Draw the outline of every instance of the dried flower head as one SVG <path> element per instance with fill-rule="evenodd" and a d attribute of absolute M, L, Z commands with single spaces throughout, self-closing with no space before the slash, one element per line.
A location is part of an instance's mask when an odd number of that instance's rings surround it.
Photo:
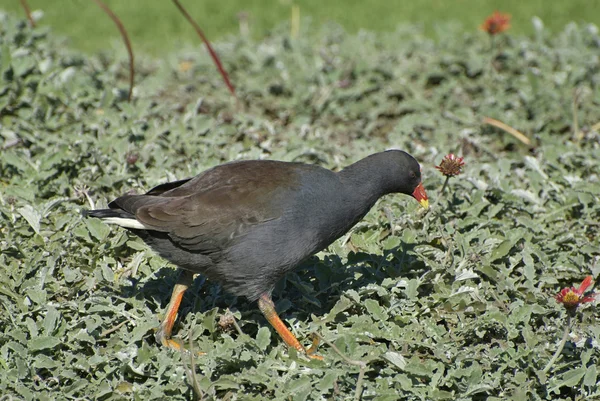
<path fill-rule="evenodd" d="M 235 319 L 234 315 L 229 312 L 226 313 L 220 316 L 219 321 L 219 325 L 222 331 L 229 331 L 233 329 L 235 324 Z"/>
<path fill-rule="evenodd" d="M 434 167 L 447 177 L 456 176 L 462 173 L 462 168 L 464 165 L 464 157 L 458 157 L 452 153 L 445 156 L 442 160 L 439 166 Z"/>
<path fill-rule="evenodd" d="M 126 163 L 129 165 L 133 165 L 138 161 L 139 155 L 137 152 L 128 152 L 126 155 Z"/>
<path fill-rule="evenodd" d="M 487 17 L 484 22 L 480 27 L 480 29 L 486 32 L 490 35 L 495 35 L 502 32 L 507 31 L 510 27 L 510 23 L 511 15 L 502 13 L 498 11 L 494 11 L 494 13 Z"/>
<path fill-rule="evenodd" d="M 589 296 L 583 296 L 584 292 L 592 285 L 593 281 L 592 276 L 587 276 L 582 282 L 578 288 L 573 287 L 569 288 L 563 288 L 560 293 L 555 296 L 556 302 L 562 303 L 567 310 L 573 310 L 581 304 L 591 302 L 594 300 L 597 294 L 587 295 Z"/>

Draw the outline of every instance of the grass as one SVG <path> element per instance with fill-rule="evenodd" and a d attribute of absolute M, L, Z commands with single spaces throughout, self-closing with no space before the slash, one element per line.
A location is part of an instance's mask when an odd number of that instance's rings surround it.
<path fill-rule="evenodd" d="M 317 26 L 330 21 L 335 21 L 352 33 L 362 29 L 381 32 L 394 31 L 398 25 L 409 23 L 422 25 L 429 36 L 435 37 L 443 33 L 443 22 L 458 22 L 468 31 L 480 25 L 484 17 L 498 8 L 513 15 L 513 32 L 520 34 L 530 34 L 534 31 L 530 20 L 534 16 L 540 17 L 551 31 L 558 31 L 570 21 L 600 23 L 600 0 L 533 0 L 529 1 L 509 0 L 500 3 L 492 0 L 462 0 L 449 2 L 439 0 L 415 1 L 396 1 L 376 0 L 367 2 L 354 0 L 342 1 L 329 1 L 303 0 L 297 2 L 302 16 L 310 16 Z M 171 1 L 117 0 L 105 0 L 108 4 L 123 21 L 131 36 L 135 48 L 156 55 L 166 54 L 180 47 L 182 43 L 198 43 L 189 25 L 184 22 Z M 74 47 L 89 52 L 108 50 L 113 42 L 120 38 L 112 23 L 93 2 L 80 0 L 52 0 L 52 6 L 45 0 L 28 0 L 32 9 L 44 11 L 42 24 L 69 38 Z M 245 11 L 249 18 L 250 31 L 254 38 L 263 38 L 279 23 L 290 19 L 292 1 L 230 1 L 204 0 L 183 2 L 211 39 L 217 39 L 229 34 L 237 34 L 239 30 L 238 14 Z M 23 16 L 18 1 L 6 2 L 0 7 Z"/>
<path fill-rule="evenodd" d="M 600 315 L 595 303 L 577 310 L 565 347 L 547 370 L 567 325 L 567 311 L 553 299 L 560 289 L 599 275 L 600 166 L 598 32 L 592 27 L 570 25 L 556 35 L 543 29 L 528 37 L 502 34 L 492 43 L 483 32 L 448 28 L 438 42 L 429 40 L 417 27 L 405 26 L 392 33 L 347 33 L 338 28 L 305 24 L 306 34 L 293 41 L 284 26 L 258 42 L 232 37 L 216 45 L 237 89 L 239 103 L 234 102 L 207 55 L 186 47 L 156 59 L 138 57 L 138 79 L 132 103 L 127 102 L 127 61 L 103 55 L 89 56 L 67 48 L 57 39 L 12 18 L 2 17 L 0 56 L 0 216 L 0 394 L 24 400 L 90 399 L 115 400 L 259 399 L 468 400 L 571 400 L 600 398 L 597 366 L 600 359 Z M 128 232 L 81 216 L 81 210 L 105 204 L 128 190 L 142 191 L 167 180 L 188 177 L 217 164 L 234 159 L 266 158 L 315 163 L 335 169 L 390 146 L 405 149 L 419 159 L 432 206 L 427 213 L 412 199 L 400 195 L 385 197 L 351 232 L 282 280 L 273 293 L 280 315 L 306 345 L 313 331 L 326 341 L 319 350 L 325 361 L 307 360 L 282 344 L 254 305 L 223 292 L 218 285 L 199 278 L 184 298 L 175 334 L 195 350 L 208 353 L 193 360 L 156 345 L 153 337 L 176 277 L 174 269 Z M 445 179 L 434 167 L 450 151 L 465 157 L 464 173 L 450 181 L 444 194 L 439 193 Z M 505 131 L 481 122 L 488 116 L 522 132 L 533 143 L 529 147 Z M 219 322 L 231 310 L 242 333 Z"/>

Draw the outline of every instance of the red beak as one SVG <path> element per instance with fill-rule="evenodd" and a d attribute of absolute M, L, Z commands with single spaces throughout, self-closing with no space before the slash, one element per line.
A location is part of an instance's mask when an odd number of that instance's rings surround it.
<path fill-rule="evenodd" d="M 415 189 L 412 195 L 425 209 L 428 209 L 429 205 L 428 197 L 424 187 L 422 183 L 419 183 L 419 184 Z"/>

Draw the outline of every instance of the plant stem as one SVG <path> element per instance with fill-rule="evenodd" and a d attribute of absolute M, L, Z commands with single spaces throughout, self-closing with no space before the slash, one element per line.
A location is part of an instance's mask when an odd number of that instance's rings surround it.
<path fill-rule="evenodd" d="M 366 362 L 359 360 L 353 360 L 344 355 L 334 344 L 324 339 L 319 333 L 315 332 L 313 334 L 319 339 L 333 349 L 346 363 L 359 367 L 359 374 L 357 379 L 355 392 L 354 397 L 354 401 L 360 401 L 361 399 L 363 389 L 362 388 L 367 366 Z"/>
<path fill-rule="evenodd" d="M 93 0 L 113 21 L 117 27 L 121 35 L 123 40 L 126 47 L 129 58 L 129 83 L 128 102 L 131 102 L 134 84 L 135 76 L 134 60 L 134 56 L 130 40 L 126 30 L 120 19 L 116 15 L 105 3 L 100 0 Z"/>
<path fill-rule="evenodd" d="M 445 190 L 449 181 L 450 177 L 451 176 L 446 176 L 446 179 L 440 192 L 440 197 L 441 197 Z"/>
<path fill-rule="evenodd" d="M 572 320 L 572 316 L 570 312 L 568 312 L 567 322 L 564 328 L 563 336 L 558 345 L 558 347 L 553 356 L 546 366 L 543 370 L 543 373 L 546 374 L 550 369 L 556 361 L 562 352 L 570 333 Z"/>
<path fill-rule="evenodd" d="M 205 45 L 211 57 L 226 85 L 233 97 L 237 99 L 234 86 L 231 83 L 228 75 L 226 71 L 223 66 L 219 57 L 213 48 L 210 42 L 200 27 L 193 19 L 187 11 L 182 5 L 179 0 L 173 0 L 176 6 L 183 15 L 193 27 L 198 35 L 201 39 Z"/>
<path fill-rule="evenodd" d="M 34 28 L 36 27 L 36 23 L 31 14 L 30 8 L 26 0 L 20 0 L 21 4 L 29 21 L 31 27 Z"/>

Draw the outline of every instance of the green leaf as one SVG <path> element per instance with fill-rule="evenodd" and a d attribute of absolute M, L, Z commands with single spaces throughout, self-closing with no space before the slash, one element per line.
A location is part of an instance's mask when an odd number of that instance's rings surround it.
<path fill-rule="evenodd" d="M 301 397 L 298 399 L 304 399 L 306 398 L 300 395 L 304 392 L 309 389 L 310 389 L 311 385 L 311 381 L 309 377 L 301 377 L 300 379 L 291 381 L 287 387 L 289 394 L 294 394 Z M 296 399 L 296 397 L 293 398 Z"/>
<path fill-rule="evenodd" d="M 33 351 L 37 351 L 54 348 L 60 344 L 61 344 L 61 340 L 55 337 L 44 336 L 40 336 L 32 339 L 28 342 L 28 346 L 29 350 Z"/>
<path fill-rule="evenodd" d="M 54 331 L 57 325 L 59 319 L 61 315 L 55 308 L 49 307 L 44 318 L 43 324 L 44 330 L 45 335 L 51 335 Z"/>
<path fill-rule="evenodd" d="M 551 388 L 550 392 L 557 392 L 562 387 L 572 388 L 578 384 L 585 375 L 588 370 L 584 367 L 581 367 L 568 371 L 563 375 L 555 382 L 553 387 Z"/>
<path fill-rule="evenodd" d="M 270 340 L 271 334 L 269 328 L 265 327 L 261 327 L 258 331 L 256 337 L 256 342 L 258 346 L 261 350 L 265 351 L 266 349 L 270 344 Z"/>
<path fill-rule="evenodd" d="M 408 284 L 405 290 L 405 293 L 408 299 L 415 299 L 418 295 L 418 289 L 420 285 L 421 284 L 419 280 L 415 279 L 410 279 L 412 280 L 408 280 Z"/>
<path fill-rule="evenodd" d="M 229 378 L 225 377 L 220 377 L 215 383 L 214 381 L 214 386 L 220 390 L 239 389 L 240 385 L 235 381 Z"/>
<path fill-rule="evenodd" d="M 387 319 L 387 314 L 377 301 L 376 301 L 372 299 L 368 299 L 364 301 L 364 303 L 365 307 L 369 313 L 370 314 L 378 320 L 382 321 L 386 321 Z"/>
<path fill-rule="evenodd" d="M 404 367 L 404 370 L 409 373 L 420 376 L 424 376 L 428 377 L 432 375 L 433 371 L 430 364 L 426 363 L 419 358 L 415 356 L 413 356 Z"/>
<path fill-rule="evenodd" d="M 583 383 L 584 385 L 588 387 L 592 387 L 597 385 L 597 367 L 594 363 L 587 368 L 587 369 L 584 376 Z"/>
<path fill-rule="evenodd" d="M 47 291 L 43 289 L 31 288 L 26 291 L 27 296 L 31 299 L 31 300 L 34 304 L 39 305 L 45 305 L 47 301 Z"/>
<path fill-rule="evenodd" d="M 336 372 L 327 372 L 318 382 L 315 387 L 321 391 L 332 389 L 338 377 L 338 373 Z"/>
<path fill-rule="evenodd" d="M 393 364 L 397 367 L 402 370 L 404 369 L 406 365 L 406 361 L 404 357 L 400 354 L 396 352 L 388 351 L 383 356 L 384 358 Z"/>
<path fill-rule="evenodd" d="M 135 328 L 129 333 L 129 337 L 127 342 L 131 344 L 141 340 L 145 336 L 152 331 L 158 327 L 158 321 L 154 318 L 149 318 L 143 321 L 137 320 Z"/>
<path fill-rule="evenodd" d="M 18 211 L 34 230 L 36 234 L 40 234 L 40 226 L 41 214 L 35 209 L 30 205 L 26 205 L 17 209 Z"/>
<path fill-rule="evenodd" d="M 107 265 L 105 264 L 103 264 L 100 266 L 101 270 L 103 279 L 109 282 L 113 282 L 114 280 L 114 273 L 112 269 Z"/>
<path fill-rule="evenodd" d="M 515 241 L 511 240 L 503 240 L 492 252 L 490 258 L 490 262 L 492 262 L 504 257 L 510 252 L 514 245 Z"/>
<path fill-rule="evenodd" d="M 106 224 L 99 219 L 89 218 L 84 220 L 86 226 L 87 226 L 88 230 L 92 236 L 101 242 L 105 240 L 110 232 L 110 229 L 107 224 Z"/>
<path fill-rule="evenodd" d="M 325 318 L 321 319 L 321 322 L 324 323 L 332 321 L 336 318 L 338 314 L 350 308 L 354 304 L 351 300 L 345 296 L 342 296 L 331 309 L 328 314 Z"/>
<path fill-rule="evenodd" d="M 3 151 L 2 157 L 2 161 L 7 164 L 15 167 L 19 169 L 24 172 L 31 170 L 31 165 L 26 162 L 20 157 L 16 155 L 14 151 L 10 150 L 6 150 L 8 151 Z"/>
<path fill-rule="evenodd" d="M 77 331 L 74 336 L 73 339 L 80 341 L 86 342 L 91 344 L 95 344 L 96 340 L 87 332 L 87 330 L 82 328 L 82 329 L 77 330 Z"/>

